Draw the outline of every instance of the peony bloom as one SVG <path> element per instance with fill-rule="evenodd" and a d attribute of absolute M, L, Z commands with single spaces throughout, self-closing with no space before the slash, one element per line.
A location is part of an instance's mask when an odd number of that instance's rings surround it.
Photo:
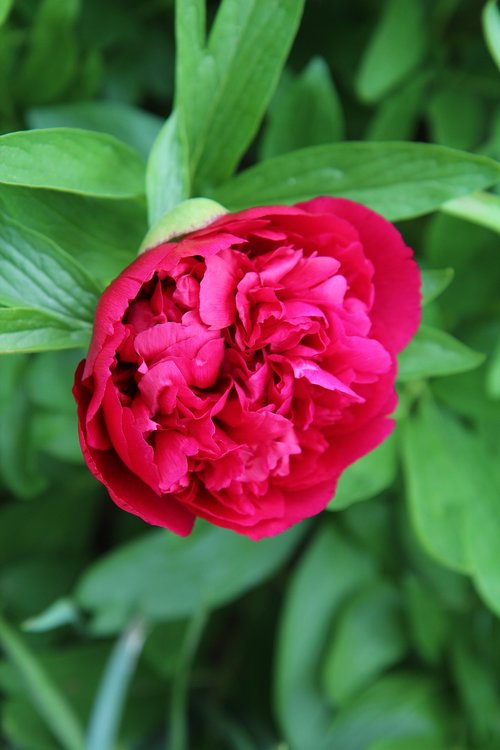
<path fill-rule="evenodd" d="M 163 243 L 141 255 L 105 290 L 97 309 L 93 336 L 87 360 L 78 367 L 74 391 L 79 410 L 80 440 L 87 464 L 121 508 L 182 535 L 188 535 L 197 516 L 255 539 L 278 533 L 325 508 L 344 469 L 383 441 L 393 429 L 390 413 L 395 409 L 396 354 L 406 345 L 418 327 L 420 316 L 419 274 L 411 252 L 391 223 L 361 205 L 342 199 L 320 198 L 294 206 L 260 207 L 225 216 L 175 242 Z"/>

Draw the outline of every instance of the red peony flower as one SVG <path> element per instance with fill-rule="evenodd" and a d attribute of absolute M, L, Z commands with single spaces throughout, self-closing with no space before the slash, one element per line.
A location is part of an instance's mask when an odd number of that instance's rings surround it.
<path fill-rule="evenodd" d="M 78 367 L 74 391 L 79 410 L 80 440 L 87 464 L 121 508 L 182 535 L 188 535 L 197 516 L 255 539 L 278 533 L 325 508 L 344 469 L 383 441 L 393 428 L 389 414 L 395 409 L 396 354 L 406 345 L 418 327 L 420 317 L 419 274 L 410 250 L 392 225 L 367 208 L 343 199 L 320 198 L 294 206 L 261 207 L 227 215 L 175 242 L 163 243 L 140 256 L 105 290 L 97 309 L 93 336 L 87 360 Z"/>

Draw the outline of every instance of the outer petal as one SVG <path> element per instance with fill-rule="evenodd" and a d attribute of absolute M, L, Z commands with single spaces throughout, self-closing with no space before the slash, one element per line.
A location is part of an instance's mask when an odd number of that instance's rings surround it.
<path fill-rule="evenodd" d="M 348 221 L 357 229 L 366 255 L 374 265 L 375 300 L 370 316 L 382 333 L 379 337 L 392 352 L 397 353 L 406 346 L 418 328 L 421 316 L 420 303 L 420 275 L 411 250 L 405 244 L 400 234 L 393 225 L 378 214 L 357 203 L 341 198 L 322 197 L 298 205 L 309 213 L 318 214 L 332 213 Z"/>

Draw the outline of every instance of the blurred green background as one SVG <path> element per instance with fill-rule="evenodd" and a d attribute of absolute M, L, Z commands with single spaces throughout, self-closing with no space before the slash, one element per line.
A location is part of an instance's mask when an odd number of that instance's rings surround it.
<path fill-rule="evenodd" d="M 89 750 L 483 750 L 500 749 L 500 443 L 500 259 L 497 215 L 490 228 L 452 216 L 453 208 L 399 224 L 426 274 L 424 324 L 446 331 L 468 347 L 428 337 L 402 359 L 398 425 L 394 438 L 347 472 L 330 510 L 284 535 L 257 544 L 201 523 L 189 540 L 177 539 L 117 510 L 82 464 L 71 392 L 73 372 L 84 350 L 1 356 L 0 365 L 0 745 L 7 750 L 78 750 L 85 731 Z M 401 140 L 430 142 L 500 158 L 500 75 L 485 42 L 478 0 L 308 0 L 300 29 L 268 113 L 243 165 L 302 147 L 341 140 Z M 108 132 L 132 146 L 145 159 L 172 105 L 174 85 L 174 7 L 170 0 L 2 0 L 0 10 L 0 132 L 66 126 Z M 145 204 L 88 204 L 88 236 L 75 229 L 73 240 L 86 267 L 106 283 L 133 259 L 145 231 Z M 0 211 L 30 225 L 26 189 L 0 186 Z M 51 201 L 31 222 L 55 238 L 71 224 L 71 200 L 62 208 L 69 223 L 59 228 Z M 464 543 L 463 508 L 471 508 Z"/>

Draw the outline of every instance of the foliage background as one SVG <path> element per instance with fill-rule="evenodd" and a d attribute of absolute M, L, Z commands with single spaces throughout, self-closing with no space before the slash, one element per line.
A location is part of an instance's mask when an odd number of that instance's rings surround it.
<path fill-rule="evenodd" d="M 177 67 L 175 63 L 174 4 L 168 0 L 3 0 L 0 4 L 0 162 L 0 352 L 0 368 L 0 698 L 2 747 L 14 750 L 214 750 L 416 750 L 492 750 L 500 746 L 500 472 L 500 253 L 500 200 L 494 187 L 500 180 L 499 18 L 494 1 L 481 9 L 476 0 L 308 0 L 286 67 L 282 69 L 302 13 L 301 0 L 226 0 L 207 51 L 202 44 L 199 0 L 178 1 Z M 424 271 L 425 314 L 421 332 L 400 359 L 398 427 L 393 438 L 348 471 L 328 512 L 277 538 L 255 543 L 201 523 L 186 541 L 151 528 L 116 509 L 84 467 L 77 442 L 75 412 L 70 391 L 75 366 L 85 353 L 97 293 L 135 256 L 147 229 L 164 211 L 191 195 L 210 195 L 231 207 L 294 200 L 325 192 L 362 200 L 398 223 Z M 275 157 L 279 160 L 230 180 L 242 156 L 239 170 Z M 209 22 L 220 4 L 209 2 Z"/>

